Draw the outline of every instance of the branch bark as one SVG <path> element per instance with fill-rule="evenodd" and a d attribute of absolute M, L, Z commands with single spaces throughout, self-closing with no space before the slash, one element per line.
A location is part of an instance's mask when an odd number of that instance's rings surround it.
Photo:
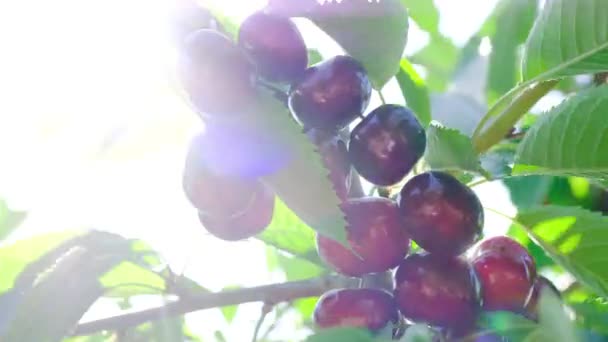
<path fill-rule="evenodd" d="M 300 281 L 282 283 L 235 290 L 224 291 L 216 293 L 207 293 L 193 294 L 179 299 L 162 306 L 138 311 L 130 312 L 119 315 L 88 322 L 79 323 L 72 334 L 73 336 L 88 335 L 102 331 L 118 331 L 130 328 L 147 322 L 200 310 L 253 302 L 261 302 L 275 304 L 302 298 L 318 296 L 331 289 L 357 286 L 358 280 L 335 275 L 331 275 L 322 277 Z"/>

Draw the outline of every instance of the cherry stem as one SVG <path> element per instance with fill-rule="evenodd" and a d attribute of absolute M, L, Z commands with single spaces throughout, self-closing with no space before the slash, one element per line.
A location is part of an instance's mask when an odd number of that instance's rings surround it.
<path fill-rule="evenodd" d="M 386 104 L 386 99 L 384 97 L 384 95 L 383 95 L 381 90 L 377 90 L 377 92 L 382 103 L 382 104 Z"/>
<path fill-rule="evenodd" d="M 253 335 L 252 340 L 252 342 L 257 342 L 260 329 L 267 315 L 272 311 L 273 307 L 273 305 L 268 303 L 264 303 L 262 307 L 260 316 L 256 324 Z"/>
<path fill-rule="evenodd" d="M 150 321 L 158 320 L 173 316 L 181 315 L 200 310 L 235 305 L 244 303 L 257 302 L 273 303 L 288 302 L 301 298 L 316 297 L 331 289 L 356 287 L 357 281 L 351 278 L 335 275 L 326 276 L 299 281 L 288 282 L 241 289 L 229 290 L 213 293 L 203 290 L 194 291 L 173 301 L 169 301 L 163 305 L 143 310 L 129 312 L 97 320 L 80 323 L 71 335 L 76 336 L 88 335 L 102 331 L 118 331 L 137 326 Z"/>

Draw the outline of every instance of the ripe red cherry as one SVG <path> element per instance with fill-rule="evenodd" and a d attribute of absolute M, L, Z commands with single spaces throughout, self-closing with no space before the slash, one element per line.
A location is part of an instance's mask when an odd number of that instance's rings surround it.
<path fill-rule="evenodd" d="M 199 212 L 199 220 L 207 231 L 216 237 L 228 241 L 234 241 L 248 238 L 256 235 L 261 232 L 271 223 L 274 210 L 274 194 L 266 187 L 260 184 L 260 188 L 254 194 L 249 203 L 238 212 L 230 216 L 221 217 L 204 215 L 206 214 Z"/>
<path fill-rule="evenodd" d="M 350 188 L 351 180 L 351 165 L 348 157 L 348 153 L 346 145 L 342 139 L 338 136 L 325 134 L 316 130 L 310 130 L 307 134 L 316 146 L 321 156 L 324 165 L 328 171 L 329 178 L 339 199 L 343 201 L 347 199 Z"/>
<path fill-rule="evenodd" d="M 257 12 L 245 19 L 239 30 L 238 43 L 256 63 L 261 76 L 271 81 L 280 82 L 290 82 L 302 75 L 308 64 L 308 58 L 306 46 L 302 37 L 296 26 L 290 19 L 262 12 Z"/>
<path fill-rule="evenodd" d="M 194 107 L 203 115 L 209 117 L 216 117 L 220 114 L 239 114 L 251 104 L 255 95 L 254 83 L 255 79 L 255 69 L 244 53 L 228 38 L 215 30 L 202 29 L 192 33 L 186 38 L 178 64 L 178 75 L 187 94 Z"/>
<path fill-rule="evenodd" d="M 424 153 L 426 145 L 426 136 L 423 128 L 412 111 L 403 106 L 387 104 L 377 108 L 366 116 L 352 131 L 349 146 L 349 154 L 353 165 L 360 175 L 372 183 L 383 186 L 388 186 L 399 182 L 408 174 Z"/>
<path fill-rule="evenodd" d="M 205 216 L 217 218 L 225 218 L 235 216 L 251 206 L 252 201 L 258 197 L 257 201 L 261 200 L 260 194 L 266 194 L 267 190 L 265 186 L 257 180 L 251 179 L 245 179 L 238 177 L 230 177 L 216 173 L 209 169 L 201 149 L 200 136 L 196 136 L 191 142 L 189 147 L 183 172 L 182 182 L 183 188 L 187 198 L 194 207 Z M 267 201 L 274 201 L 274 197 L 270 197 Z"/>
<path fill-rule="evenodd" d="M 392 295 L 380 289 L 339 289 L 329 291 L 322 295 L 319 299 L 314 310 L 313 317 L 314 323 L 320 328 L 349 327 L 366 328 L 374 332 L 381 330 L 391 323 L 397 323 L 399 314 Z"/>
<path fill-rule="evenodd" d="M 532 290 L 536 276 L 535 262 L 526 249 L 513 240 L 507 237 L 493 237 L 479 244 L 472 255 L 471 261 L 481 288 L 483 308 L 489 311 L 502 310 L 518 312 L 523 312 L 531 298 Z"/>
<path fill-rule="evenodd" d="M 468 264 L 458 257 L 446 259 L 440 259 L 428 254 L 415 254 L 407 257 L 396 270 L 395 277 L 395 287 L 394 294 L 399 308 L 404 317 L 415 322 L 424 322 L 436 326 L 459 330 L 466 330 L 474 325 L 479 306 L 474 280 Z"/>
<path fill-rule="evenodd" d="M 428 172 L 416 176 L 406 183 L 400 192 L 399 203 L 401 214 L 412 239 L 425 250 L 436 255 L 447 256 L 459 255 L 472 245 L 480 237 L 484 219 L 482 206 L 475 193 L 452 176 L 442 172 Z"/>
<path fill-rule="evenodd" d="M 364 112 L 369 102 L 371 94 L 371 83 L 363 66 L 356 60 L 349 56 L 337 56 L 315 65 L 307 69 L 302 77 L 292 85 L 289 98 L 289 107 L 298 121 L 308 128 L 314 128 L 326 131 L 336 131 L 345 127 Z"/>
<path fill-rule="evenodd" d="M 359 276 L 369 273 L 383 272 L 397 266 L 409 251 L 410 241 L 401 221 L 396 204 L 392 201 L 384 198 L 374 197 L 350 199 L 341 206 L 346 215 L 347 225 L 347 240 L 352 249 L 357 255 L 334 241 L 321 236 L 317 238 L 319 254 L 324 261 L 340 273 L 351 276 Z"/>

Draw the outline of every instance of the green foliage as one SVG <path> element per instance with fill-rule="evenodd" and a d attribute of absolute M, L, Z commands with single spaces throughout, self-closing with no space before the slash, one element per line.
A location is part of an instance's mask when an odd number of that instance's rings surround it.
<path fill-rule="evenodd" d="M 608 149 L 608 122 L 605 115 L 605 109 L 608 105 L 608 86 L 602 86 L 584 91 L 575 96 L 570 98 L 541 117 L 527 134 L 519 146 L 514 173 L 519 174 L 529 174 L 536 173 L 562 175 L 571 175 L 604 179 L 608 178 L 608 154 L 602 152 Z"/>
<path fill-rule="evenodd" d="M 316 249 L 314 231 L 295 215 L 281 200 L 277 199 L 275 203 L 274 215 L 271 223 L 257 238 L 269 245 L 299 257 L 310 261 L 318 265 L 323 265 L 317 254 Z"/>
<path fill-rule="evenodd" d="M 27 214 L 26 212 L 14 211 L 9 208 L 7 202 L 1 199 L 0 200 L 0 241 L 7 237 L 14 229 L 18 227 L 21 222 L 26 218 Z"/>
<path fill-rule="evenodd" d="M 608 270 L 605 266 L 604 251 L 608 242 L 608 217 L 582 209 L 574 207 L 545 206 L 534 209 L 522 210 L 517 217 L 517 221 L 526 227 L 530 235 L 552 258 L 557 263 L 572 274 L 583 284 L 600 296 L 608 296 Z"/>
<path fill-rule="evenodd" d="M 346 328 L 335 328 L 321 331 L 309 337 L 305 342 L 373 342 L 375 341 L 371 333 L 367 331 L 362 329 Z"/>
<path fill-rule="evenodd" d="M 432 124 L 427 130 L 427 145 L 424 157 L 425 163 L 433 170 L 459 170 L 481 173 L 485 173 L 481 168 L 480 163 L 473 149 L 470 139 L 459 132 L 459 131 Z"/>
<path fill-rule="evenodd" d="M 504 0 L 499 3 L 494 13 L 496 24 L 496 28 L 491 36 L 492 50 L 489 57 L 488 76 L 487 85 L 489 102 L 492 102 L 511 89 L 520 80 L 518 49 L 520 45 L 524 43 L 532 26 L 535 17 L 537 4 L 536 0 Z"/>
<path fill-rule="evenodd" d="M 608 70 L 608 2 L 601 0 L 548 0 L 538 17 L 526 43 L 526 51 L 523 64 L 523 77 L 525 81 L 536 80 L 545 80 L 560 77 Z"/>
<path fill-rule="evenodd" d="M 275 173 L 264 178 L 265 182 L 274 190 L 279 197 L 294 213 L 315 230 L 345 244 L 345 223 L 344 215 L 339 207 L 339 200 L 328 177 L 329 172 L 324 166 L 320 156 L 315 147 L 296 122 L 292 120 L 287 108 L 270 96 L 261 97 L 257 107 L 251 109 L 253 114 L 248 123 L 254 129 L 258 129 L 265 134 L 276 136 L 277 142 L 289 148 L 292 158 L 287 166 Z M 292 182 L 297 178 L 299 182 Z"/>
<path fill-rule="evenodd" d="M 448 82 L 453 74 L 459 58 L 459 50 L 450 39 L 440 35 L 431 36 L 430 42 L 422 49 L 409 57 L 410 62 L 424 66 L 427 70 L 428 74 L 426 81 L 429 88 L 434 91 L 444 91 L 447 87 Z"/>
<path fill-rule="evenodd" d="M 437 8 L 435 5 L 433 0 L 402 0 L 402 2 L 408 10 L 410 18 L 415 21 L 420 28 L 432 34 L 439 34 L 439 13 Z"/>
<path fill-rule="evenodd" d="M 500 336 L 504 336 L 514 341 L 522 341 L 537 329 L 538 325 L 534 322 L 512 312 L 500 311 L 495 312 L 488 312 L 484 313 L 479 317 L 478 324 L 482 330 L 492 332 Z"/>
<path fill-rule="evenodd" d="M 408 107 L 412 109 L 423 126 L 427 128 L 431 120 L 431 106 L 429 94 L 423 79 L 418 74 L 414 68 L 406 59 L 402 59 L 400 65 L 400 69 L 396 76 L 398 82 Z"/>

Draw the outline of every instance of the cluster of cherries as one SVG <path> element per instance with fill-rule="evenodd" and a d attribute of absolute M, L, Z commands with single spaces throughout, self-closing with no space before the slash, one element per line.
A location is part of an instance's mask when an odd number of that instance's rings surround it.
<path fill-rule="evenodd" d="M 337 56 L 309 67 L 306 46 L 299 31 L 291 20 L 263 12 L 254 13 L 241 24 L 236 44 L 218 28 L 210 28 L 211 17 L 200 8 L 193 8 L 187 18 L 197 18 L 198 10 L 206 20 L 194 26 L 191 21 L 181 26 L 179 75 L 185 90 L 193 105 L 207 121 L 236 116 L 258 95 L 258 88 L 269 85 L 288 85 L 287 104 L 293 116 L 302 126 L 318 149 L 345 214 L 348 248 L 324 235 L 317 235 L 317 248 L 321 259 L 337 272 L 354 278 L 394 270 L 393 292 L 377 288 L 340 289 L 327 292 L 318 300 L 313 317 L 317 327 L 356 326 L 378 331 L 397 323 L 401 316 L 411 322 L 420 322 L 443 329 L 456 337 L 471 332 L 481 311 L 509 310 L 535 319 L 538 295 L 542 287 L 554 288 L 548 280 L 537 275 L 534 260 L 525 248 L 507 237 L 496 237 L 480 242 L 484 218 L 481 204 L 474 192 L 448 173 L 431 171 L 419 174 L 409 179 L 395 198 L 369 197 L 351 190 L 351 184 L 360 176 L 380 187 L 395 186 L 403 181 L 423 155 L 426 144 L 425 131 L 412 111 L 401 105 L 383 104 L 363 117 L 371 96 L 371 85 L 364 67 L 351 56 Z M 275 194 L 259 179 L 218 172 L 206 162 L 203 147 L 208 140 L 203 134 L 192 141 L 184 170 L 184 190 L 205 228 L 219 238 L 232 241 L 251 237 L 262 231 L 272 220 Z M 343 136 L 355 119 L 362 117 L 345 140 Z M 417 243 L 421 251 L 410 254 L 411 240 Z"/>

